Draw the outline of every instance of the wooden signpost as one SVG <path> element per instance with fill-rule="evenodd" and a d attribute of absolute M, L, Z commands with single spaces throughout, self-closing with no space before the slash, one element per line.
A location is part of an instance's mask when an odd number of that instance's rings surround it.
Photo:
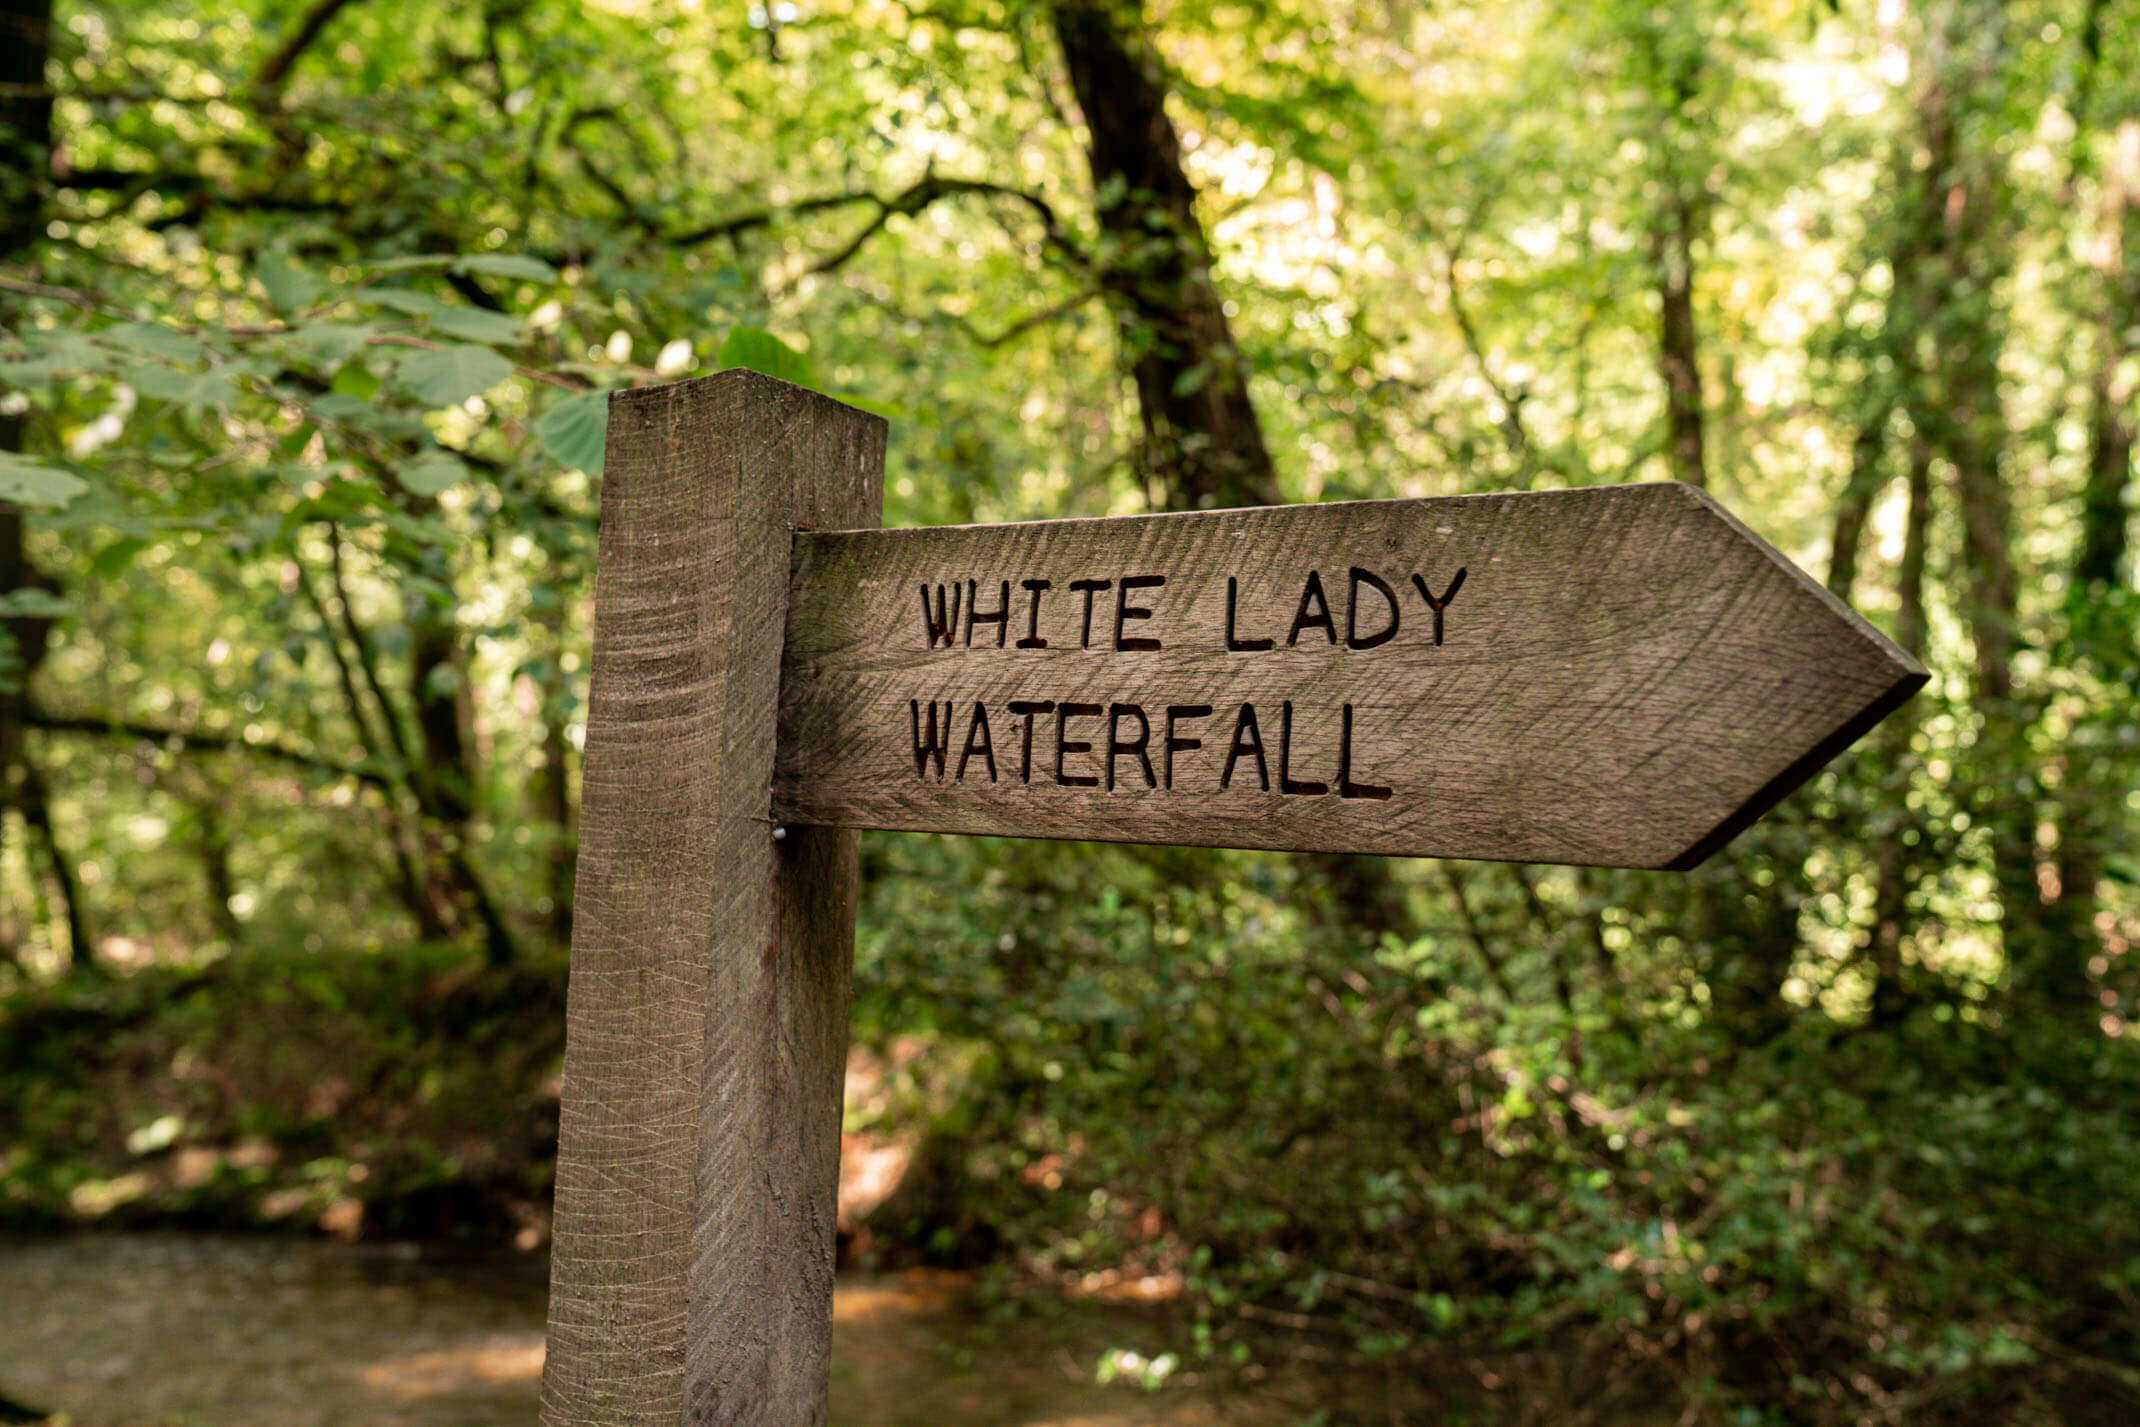
<path fill-rule="evenodd" d="M 847 1003 L 860 827 L 1686 869 L 1712 853 L 1923 685 L 1923 668 L 1698 490 L 1674 484 L 912 530 L 880 530 L 883 421 L 756 373 L 735 372 L 613 397 L 603 499 L 542 1422 L 546 1426 L 824 1423 Z"/>

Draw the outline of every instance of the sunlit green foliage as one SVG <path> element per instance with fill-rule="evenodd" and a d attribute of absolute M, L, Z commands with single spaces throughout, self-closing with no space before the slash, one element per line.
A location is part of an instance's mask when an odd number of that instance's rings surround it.
<path fill-rule="evenodd" d="M 1161 0 L 1102 8 L 1158 55 L 1237 352 L 1180 374 L 1189 389 L 1239 363 L 1284 495 L 1296 501 L 1694 478 L 1926 659 L 1929 691 L 1709 866 L 1685 877 L 1404 863 L 1383 878 L 1338 859 L 872 836 L 857 972 L 856 1036 L 894 1070 L 849 1128 L 914 1150 L 905 1185 L 867 1221 L 872 1253 L 990 1262 L 1020 1281 L 1179 1294 L 1186 1362 L 1228 1356 L 1256 1329 L 1388 1360 L 1478 1346 L 1551 1352 L 1583 1406 L 1683 1404 L 1691 1421 L 2115 1421 L 2140 1412 L 2140 1059 L 2134 1051 L 2140 741 L 2130 526 L 2140 315 L 2140 10 L 2109 0 L 1345 5 Z M 1127 512 L 1174 503 L 1127 372 L 1155 335 L 1125 310 L 1144 254 L 1105 219 L 1140 197 L 1093 179 L 1054 16 L 1087 1 L 609 0 L 589 6 L 64 2 L 52 30 L 53 158 L 6 176 L 43 206 L 0 265 L 0 518 L 28 531 L 0 609 L 0 1217 L 305 1219 L 360 1202 L 374 1231 L 540 1230 L 606 390 L 747 364 L 866 404 L 892 418 L 888 524 Z"/>

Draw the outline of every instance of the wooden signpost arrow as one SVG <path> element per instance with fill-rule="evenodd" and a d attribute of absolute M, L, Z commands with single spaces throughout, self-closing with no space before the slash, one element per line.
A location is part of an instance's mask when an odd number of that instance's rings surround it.
<path fill-rule="evenodd" d="M 1711 854 L 1925 683 L 1922 667 L 1698 490 L 1675 484 L 912 530 L 877 530 L 885 427 L 880 419 L 754 373 L 738 372 L 613 397 L 603 501 L 556 1208 L 543 1424 L 813 1424 L 825 1421 L 842 1079 L 859 827 L 1684 869 Z"/>
<path fill-rule="evenodd" d="M 1914 691 L 1926 677 L 1915 662 L 1700 492 L 1676 483 L 968 527 L 797 535 L 774 789 L 775 818 L 823 825 L 1681 869 L 1696 864 Z"/>

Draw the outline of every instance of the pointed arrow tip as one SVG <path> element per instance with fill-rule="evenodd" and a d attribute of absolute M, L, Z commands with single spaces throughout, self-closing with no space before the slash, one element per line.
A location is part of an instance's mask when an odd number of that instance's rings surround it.
<path fill-rule="evenodd" d="M 1687 871 L 1699 866 L 1911 698 L 1929 681 L 1929 673 L 1902 649 L 1878 635 L 1902 667 L 1894 683 L 1881 696 L 1782 771 L 1737 810 L 1664 866 L 1664 870 Z"/>

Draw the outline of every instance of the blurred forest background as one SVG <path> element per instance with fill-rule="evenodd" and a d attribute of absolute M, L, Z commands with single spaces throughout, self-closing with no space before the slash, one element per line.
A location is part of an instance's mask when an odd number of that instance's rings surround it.
<path fill-rule="evenodd" d="M 545 1242 L 605 392 L 745 364 L 866 404 L 892 418 L 887 525 L 1677 479 L 1706 486 L 1931 666 L 1930 689 L 1702 871 L 1684 875 L 870 835 L 858 963 L 846 1246 L 853 1261 L 982 1264 L 1004 1284 L 1168 1299 L 1186 1352 L 1228 1359 L 1277 1334 L 1342 1364 L 1521 1349 L 1574 1421 L 1664 1402 L 1686 1422 L 2131 1422 L 2140 1411 L 2140 957 L 2140 673 L 2129 513 L 2140 383 L 2140 5 L 2130 0 L 1149 0 L 470 0 L 0 0 L 0 1225 L 161 1223 Z"/>

